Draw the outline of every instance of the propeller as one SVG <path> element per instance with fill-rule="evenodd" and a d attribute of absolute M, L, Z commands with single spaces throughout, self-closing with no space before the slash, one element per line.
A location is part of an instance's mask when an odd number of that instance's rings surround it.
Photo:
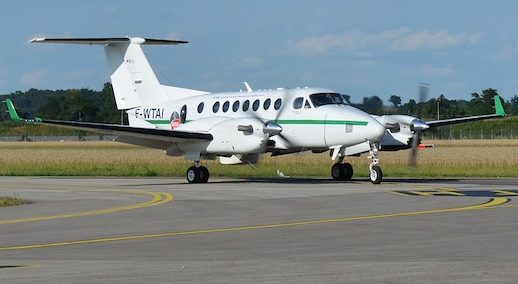
<path fill-rule="evenodd" d="M 288 104 L 290 89 L 285 89 L 285 95 L 282 100 L 280 108 L 278 109 L 274 118 L 270 120 L 266 120 L 260 117 L 257 112 L 250 112 L 251 116 L 255 119 L 259 121 L 263 124 L 263 133 L 269 136 L 269 137 L 276 136 L 283 140 L 289 144 L 289 140 L 286 136 L 282 134 L 283 128 L 276 122 L 279 118 L 284 112 Z M 276 101 L 272 102 L 273 103 Z"/>
<path fill-rule="evenodd" d="M 275 118 L 267 120 L 259 116 L 257 111 L 250 111 L 246 112 L 251 116 L 251 118 L 261 123 L 262 125 L 262 130 L 263 134 L 269 138 L 276 135 L 280 139 L 285 140 L 286 144 L 290 144 L 289 140 L 286 136 L 282 134 L 283 129 L 282 126 L 277 123 L 278 118 L 279 119 L 286 109 L 290 98 L 290 89 L 284 89 L 285 96 L 283 96 L 280 107 L 276 111 Z M 238 131 L 242 131 L 246 132 L 253 133 L 254 129 L 252 125 L 238 125 Z M 256 163 L 258 163 L 259 157 L 253 161 L 246 161 L 250 166 L 256 170 L 257 170 Z M 272 103 L 274 108 L 276 98 Z"/>
<path fill-rule="evenodd" d="M 412 168 L 416 168 L 417 164 L 417 148 L 421 141 L 422 136 L 422 132 L 429 129 L 429 125 L 421 120 L 422 110 L 423 105 L 425 102 L 428 95 L 429 89 L 429 85 L 425 83 L 420 83 L 418 91 L 418 100 L 419 98 L 417 113 L 417 118 L 410 123 L 410 127 L 411 131 L 413 131 L 411 152 L 409 160 L 409 166 Z"/>

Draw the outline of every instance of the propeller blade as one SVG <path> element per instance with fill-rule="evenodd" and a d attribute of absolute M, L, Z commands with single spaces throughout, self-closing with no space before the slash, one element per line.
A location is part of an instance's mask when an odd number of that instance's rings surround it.
<path fill-rule="evenodd" d="M 418 149 L 417 148 L 419 144 L 420 140 L 420 134 L 419 132 L 415 132 L 412 138 L 412 146 L 409 161 L 409 166 L 414 169 L 417 167 L 417 155 L 418 155 L 417 151 Z"/>

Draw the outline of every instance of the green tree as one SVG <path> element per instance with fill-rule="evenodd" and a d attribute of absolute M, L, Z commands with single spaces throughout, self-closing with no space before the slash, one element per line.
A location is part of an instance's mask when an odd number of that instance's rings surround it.
<path fill-rule="evenodd" d="M 512 97 L 510 101 L 510 114 L 513 115 L 517 115 L 518 113 L 518 96 L 516 94 Z"/>
<path fill-rule="evenodd" d="M 470 107 L 470 111 L 473 111 L 475 115 L 476 114 L 485 114 L 494 112 L 493 107 L 494 106 L 493 97 L 498 94 L 497 90 L 495 89 L 489 88 L 482 91 L 482 94 L 476 93 L 472 93 L 471 96 L 472 98 L 470 102 L 471 103 Z"/>
<path fill-rule="evenodd" d="M 370 97 L 365 97 L 363 98 L 363 102 L 360 108 L 365 111 L 371 114 L 382 114 L 383 110 L 383 103 L 381 99 L 377 96 L 374 96 Z"/>
<path fill-rule="evenodd" d="M 398 108 L 401 104 L 401 98 L 399 96 L 393 95 L 389 98 L 389 102 L 391 102 L 395 108 Z"/>

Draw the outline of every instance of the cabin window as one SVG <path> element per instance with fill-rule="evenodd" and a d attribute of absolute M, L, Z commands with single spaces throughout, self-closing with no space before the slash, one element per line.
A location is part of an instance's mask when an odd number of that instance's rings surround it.
<path fill-rule="evenodd" d="M 235 101 L 233 104 L 232 108 L 233 112 L 237 112 L 239 109 L 239 105 L 240 105 L 239 101 Z"/>
<path fill-rule="evenodd" d="M 248 111 L 250 103 L 249 100 L 245 100 L 242 105 L 242 109 L 244 112 Z"/>
<path fill-rule="evenodd" d="M 227 112 L 229 108 L 229 101 L 225 101 L 225 102 L 222 107 L 223 112 Z"/>
<path fill-rule="evenodd" d="M 275 110 L 279 110 L 282 104 L 282 100 L 283 99 L 279 98 L 274 102 L 274 108 Z"/>
<path fill-rule="evenodd" d="M 181 108 L 180 115 L 181 123 L 185 123 L 187 114 L 187 106 L 185 105 Z"/>
<path fill-rule="evenodd" d="M 263 106 L 264 110 L 268 110 L 271 104 L 271 99 L 269 98 L 265 100 L 263 104 Z"/>
<path fill-rule="evenodd" d="M 204 108 L 204 102 L 202 102 L 198 105 L 197 109 L 198 113 L 202 113 L 202 112 Z"/>
<path fill-rule="evenodd" d="M 260 102 L 259 100 L 255 100 L 252 106 L 253 111 L 257 111 L 259 107 L 260 103 Z"/>
<path fill-rule="evenodd" d="M 212 108 L 214 113 L 218 112 L 220 106 L 220 102 L 215 102 L 213 106 L 213 108 Z"/>
<path fill-rule="evenodd" d="M 304 98 L 302 97 L 298 97 L 294 100 L 293 104 L 293 108 L 296 109 L 301 109 L 303 105 L 304 101 Z"/>

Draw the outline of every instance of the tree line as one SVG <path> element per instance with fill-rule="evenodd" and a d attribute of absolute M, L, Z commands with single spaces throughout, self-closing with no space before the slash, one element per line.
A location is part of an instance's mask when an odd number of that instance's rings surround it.
<path fill-rule="evenodd" d="M 379 96 L 364 97 L 362 103 L 352 105 L 372 114 L 404 114 L 412 116 L 420 117 L 426 120 L 446 119 L 451 118 L 474 115 L 489 114 L 494 112 L 494 104 L 493 97 L 498 94 L 496 89 L 489 88 L 481 91 L 472 93 L 470 100 L 448 99 L 443 95 L 421 102 L 411 99 L 407 102 L 403 103 L 400 96 L 394 95 L 390 96 L 388 105 L 385 105 Z M 515 94 L 511 99 L 507 101 L 501 98 L 504 108 L 509 115 L 518 115 L 518 96 Z"/>

